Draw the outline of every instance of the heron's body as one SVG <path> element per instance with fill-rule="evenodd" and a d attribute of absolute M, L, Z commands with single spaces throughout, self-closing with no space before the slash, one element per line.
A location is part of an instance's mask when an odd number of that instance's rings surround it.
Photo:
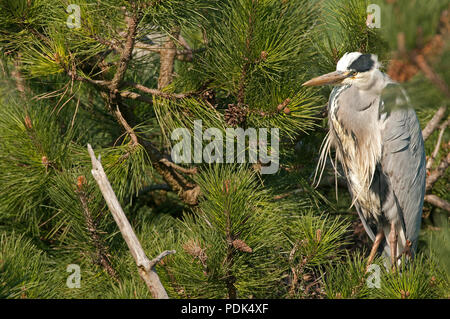
<path fill-rule="evenodd" d="M 344 56 L 338 63 L 337 70 L 332 75 L 345 75 L 342 85 L 334 88 L 329 98 L 329 133 L 325 142 L 322 157 L 326 156 L 331 146 L 335 148 L 337 159 L 341 164 L 355 206 L 369 236 L 375 243 L 369 260 L 373 259 L 375 251 L 381 247 L 393 262 L 403 253 L 412 254 L 416 248 L 420 228 L 426 178 L 424 145 L 419 123 L 406 95 L 399 85 L 390 80 L 388 76 L 378 70 L 378 63 L 375 56 L 352 53 Z M 325 77 L 316 78 L 321 82 Z M 320 163 L 324 164 L 323 157 Z"/>

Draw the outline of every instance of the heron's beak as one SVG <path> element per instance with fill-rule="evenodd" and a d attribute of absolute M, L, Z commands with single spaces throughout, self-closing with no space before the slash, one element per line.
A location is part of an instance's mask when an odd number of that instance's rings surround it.
<path fill-rule="evenodd" d="M 332 84 L 336 84 L 340 83 L 345 79 L 351 76 L 351 72 L 347 72 L 335 71 L 312 79 L 302 84 L 304 86 L 316 86 Z"/>

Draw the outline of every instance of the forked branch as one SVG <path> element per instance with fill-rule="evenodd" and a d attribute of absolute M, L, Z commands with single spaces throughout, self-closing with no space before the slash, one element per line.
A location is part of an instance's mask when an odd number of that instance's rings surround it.
<path fill-rule="evenodd" d="M 175 253 L 175 250 L 165 251 L 151 261 L 146 255 L 123 210 L 111 186 L 100 161 L 100 157 L 97 159 L 93 150 L 90 144 L 88 144 L 88 150 L 92 163 L 92 168 L 91 172 L 99 187 L 106 202 L 108 207 L 112 214 L 115 221 L 118 226 L 123 237 L 126 242 L 138 268 L 139 274 L 146 284 L 150 292 L 155 299 L 168 299 L 168 295 L 157 274 L 154 267 L 164 256 Z"/>

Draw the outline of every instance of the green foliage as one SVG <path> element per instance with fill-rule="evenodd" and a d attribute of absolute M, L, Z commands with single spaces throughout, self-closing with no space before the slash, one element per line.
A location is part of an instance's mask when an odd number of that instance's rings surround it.
<path fill-rule="evenodd" d="M 423 255 L 417 255 L 413 263 L 406 265 L 403 259 L 403 266 L 400 266 L 396 272 L 389 271 L 382 267 L 381 285 L 380 289 L 372 289 L 372 295 L 377 298 L 398 299 L 416 299 L 423 298 L 425 299 L 437 297 L 436 290 L 433 286 L 432 277 L 433 273 L 432 271 L 433 267 L 430 268 L 430 261 L 425 259 Z"/>
<path fill-rule="evenodd" d="M 376 54 L 386 63 L 390 51 L 397 50 L 397 34 L 404 31 L 408 50 L 414 50 L 419 26 L 424 43 L 436 34 L 440 14 L 449 1 L 375 1 L 381 8 L 381 29 L 372 29 L 366 26 L 368 0 L 291 0 L 167 0 L 163 1 L 89 0 L 7 0 L 0 3 L 0 298 L 151 298 L 148 289 L 139 277 L 136 266 L 91 174 L 91 162 L 86 150 L 86 143 L 93 145 L 120 202 L 148 257 L 153 258 L 163 251 L 175 249 L 176 254 L 165 257 L 155 268 L 171 298 L 448 298 L 449 294 L 448 240 L 448 224 L 436 222 L 438 215 L 446 222 L 449 215 L 426 204 L 425 211 L 434 213 L 425 221 L 417 259 L 394 273 L 382 269 L 381 289 L 369 289 L 365 282 L 366 251 L 358 248 L 351 235 L 348 195 L 334 200 L 334 188 L 327 184 L 314 188 L 311 182 L 325 125 L 321 112 L 329 95 L 329 88 L 319 90 L 301 86 L 309 78 L 334 69 L 337 61 L 345 52 L 356 51 Z M 186 128 L 192 133 L 194 120 L 201 120 L 204 129 L 215 127 L 222 132 L 235 125 L 227 121 L 235 106 L 246 114 L 237 126 L 244 128 L 280 128 L 280 171 L 270 176 L 260 176 L 252 165 L 198 164 L 196 174 L 175 174 L 176 179 L 187 185 L 199 185 L 201 192 L 198 205 L 191 207 L 185 205 L 166 183 L 143 141 L 150 143 L 161 153 L 169 154 L 172 146 L 171 134 L 175 128 Z M 136 146 L 129 129 L 125 130 L 109 107 L 108 84 L 119 69 L 121 44 L 125 38 L 128 14 L 140 17 L 135 40 L 141 46 L 135 49 L 117 93 L 130 92 L 148 96 L 147 104 L 138 99 L 117 98 L 122 114 L 140 141 Z M 448 99 L 420 73 L 403 85 L 417 109 L 423 127 L 439 105 L 448 105 Z M 158 46 L 179 33 L 193 51 L 191 60 L 181 53 L 187 50 L 181 40 L 175 40 L 177 52 L 172 83 L 151 97 L 136 88 L 133 83 L 157 89 L 160 70 L 160 53 L 143 48 Z M 449 47 L 446 43 L 441 57 L 431 59 L 430 64 L 445 81 L 449 82 Z M 68 264 L 79 264 L 82 278 L 80 288 L 70 288 L 66 285 Z M 81 27 L 67 28 L 68 4 L 78 4 L 81 10 Z M 433 188 L 433 193 L 449 201 L 447 173 Z M 438 135 L 436 131 L 426 142 L 427 155 L 433 151 Z M 447 153 L 442 149 L 436 159 L 436 163 Z"/>
<path fill-rule="evenodd" d="M 202 298 L 224 298 L 235 293 L 239 298 L 254 296 L 254 297 L 275 296 L 279 292 L 283 269 L 282 248 L 279 244 L 283 236 L 280 227 L 280 216 L 274 214 L 268 197 L 258 184 L 254 174 L 242 168 L 215 166 L 200 175 L 197 180 L 202 189 L 203 196 L 198 208 L 193 215 L 186 215 L 178 225 L 179 233 L 176 234 L 177 253 L 164 261 L 164 269 L 173 279 L 172 288 L 182 291 L 182 296 Z M 169 237 L 176 235 L 172 231 Z"/>
<path fill-rule="evenodd" d="M 345 52 L 357 52 L 377 54 L 382 62 L 386 57 L 388 46 L 381 34 L 380 30 L 376 28 L 369 28 L 367 25 L 367 11 L 368 5 L 373 3 L 367 0 L 346 0 L 342 1 L 336 0 L 329 0 L 324 2 L 322 14 L 322 31 L 316 39 L 315 43 L 321 56 L 319 63 L 319 70 L 322 72 L 329 72 L 335 69 L 336 64 Z"/>
<path fill-rule="evenodd" d="M 438 30 L 440 16 L 442 11 L 449 7 L 448 0 L 438 0 L 426 2 L 418 0 L 399 0 L 391 3 L 384 1 L 373 1 L 381 7 L 381 30 L 383 37 L 389 44 L 392 49 L 396 49 L 398 45 L 398 39 L 397 37 L 400 32 L 404 34 L 405 38 L 405 49 L 410 50 L 416 48 L 419 36 L 423 44 L 430 40 L 432 36 L 434 36 Z"/>
<path fill-rule="evenodd" d="M 306 268 L 319 266 L 325 264 L 339 256 L 340 248 L 346 244 L 345 237 L 348 225 L 345 220 L 326 216 L 315 216 L 311 211 L 301 216 L 290 216 L 286 218 L 286 222 L 287 226 L 286 233 L 288 240 L 295 249 L 293 256 L 294 263 L 299 262 L 304 263 Z"/>
<path fill-rule="evenodd" d="M 52 114 L 52 110 L 44 105 L 38 103 L 32 107 L 19 107 L 23 101 L 14 101 L 12 97 L 6 97 L 1 101 L 0 114 L 0 129 L 2 133 L 0 141 L 0 169 L 4 172 L 0 178 L 0 182 L 3 190 L 0 194 L 0 210 L 18 221 L 26 222 L 34 231 L 38 231 L 38 225 L 42 222 L 45 215 L 41 215 L 38 211 L 39 206 L 46 202 L 47 196 L 43 189 L 47 189 L 55 172 L 68 166 L 68 147 L 72 137 L 70 130 L 63 135 L 62 130 Z"/>
<path fill-rule="evenodd" d="M 9 234 L 1 232 L 0 237 L 0 298 L 29 298 L 56 297 L 52 293 L 52 288 L 45 284 L 45 275 L 47 256 L 27 239 L 14 233 Z"/>
<path fill-rule="evenodd" d="M 359 253 L 352 255 L 348 253 L 343 260 L 326 265 L 322 276 L 324 279 L 324 288 L 327 298 L 346 299 L 355 299 L 366 298 L 370 295 L 370 290 L 375 288 L 370 288 L 366 283 L 367 276 L 365 272 L 366 270 L 366 261 L 363 255 Z"/>

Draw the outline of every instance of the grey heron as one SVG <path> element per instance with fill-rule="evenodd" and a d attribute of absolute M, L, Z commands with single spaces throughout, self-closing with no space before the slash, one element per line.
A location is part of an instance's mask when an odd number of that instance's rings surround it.
<path fill-rule="evenodd" d="M 336 150 L 336 158 L 341 164 L 353 202 L 366 231 L 374 243 L 368 259 L 368 266 L 372 263 L 378 250 L 384 251 L 394 269 L 397 265 L 402 254 L 412 258 L 416 249 L 420 229 L 426 178 L 424 143 L 419 123 L 415 112 L 409 103 L 409 99 L 403 89 L 387 75 L 379 70 L 380 64 L 376 55 L 353 52 L 344 55 L 337 63 L 336 71 L 315 78 L 305 82 L 303 86 L 336 85 L 330 96 L 328 106 L 329 131 L 322 145 L 321 153 L 316 172 L 322 174 L 331 146 Z"/>

